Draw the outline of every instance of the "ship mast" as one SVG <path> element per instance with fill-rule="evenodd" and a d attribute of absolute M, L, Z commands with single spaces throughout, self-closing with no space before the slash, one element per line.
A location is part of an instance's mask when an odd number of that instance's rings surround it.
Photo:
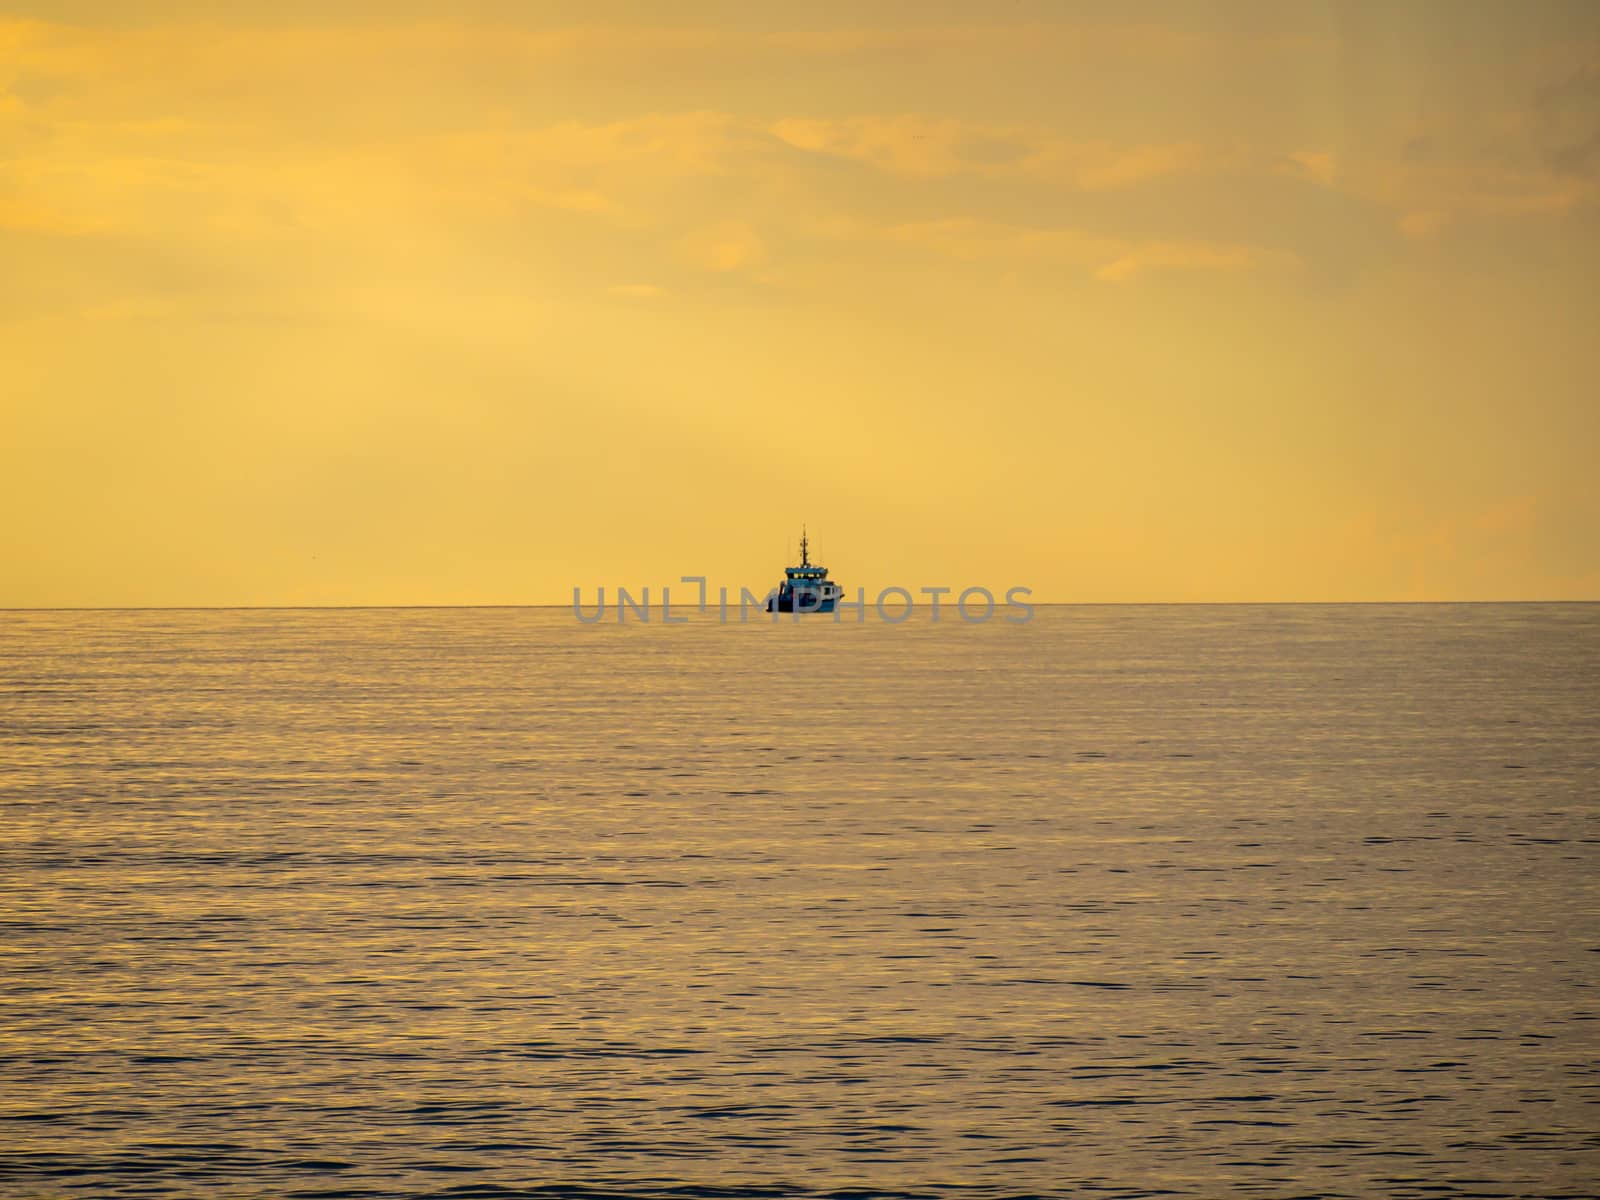
<path fill-rule="evenodd" d="M 808 549 L 808 545 L 805 527 L 803 524 L 801 548 L 802 548 L 802 566 L 809 566 Z"/>

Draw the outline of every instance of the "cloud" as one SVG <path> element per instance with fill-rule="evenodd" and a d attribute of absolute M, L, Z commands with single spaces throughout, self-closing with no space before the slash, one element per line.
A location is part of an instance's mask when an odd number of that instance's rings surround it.
<path fill-rule="evenodd" d="M 890 241 L 929 247 L 959 259 L 1002 261 L 1017 265 L 1063 265 L 1076 268 L 1105 283 L 1123 283 L 1155 271 L 1237 271 L 1260 268 L 1283 268 L 1297 266 L 1298 258 L 1290 253 L 1257 246 L 1199 240 L 1146 240 L 1109 236 L 1081 230 L 1027 228 L 968 218 L 959 218 L 897 226 L 885 232 Z"/>
<path fill-rule="evenodd" d="M 1430 239 L 1475 220 L 1495 218 L 1560 218 L 1600 199 L 1600 182 L 1556 173 L 1547 169 L 1452 163 L 1432 164 L 1398 160 L 1365 163 L 1355 166 L 1339 184 L 1341 190 L 1392 211 L 1397 229 L 1413 240 Z"/>
<path fill-rule="evenodd" d="M 1536 90 L 1528 117 L 1530 138 L 1537 146 L 1546 165 L 1554 172 L 1592 180 L 1600 178 L 1600 69 L 1591 64 L 1587 68 L 1573 72 Z"/>
<path fill-rule="evenodd" d="M 1331 186 L 1338 177 L 1338 161 L 1334 152 L 1325 150 L 1321 151 L 1302 150 L 1289 154 L 1287 162 L 1278 168 L 1279 172 L 1306 179 L 1323 186 Z"/>
<path fill-rule="evenodd" d="M 70 237 L 84 236 L 104 231 L 106 225 L 90 217 L 69 213 L 35 202 L 0 199 L 0 230 Z"/>
<path fill-rule="evenodd" d="M 1476 153 L 1460 131 L 1406 128 L 1382 155 L 1373 146 L 1306 139 L 1193 119 L 1177 105 L 1121 112 L 1118 124 L 1065 107 L 1023 106 L 1031 120 L 1006 120 L 996 107 L 947 112 L 827 112 L 825 98 L 760 112 L 776 92 L 711 92 L 724 106 L 673 110 L 671 83 L 688 63 L 716 61 L 724 72 L 819 71 L 816 59 L 884 54 L 903 82 L 946 53 L 955 66 L 977 52 L 1020 64 L 1123 56 L 1212 70 L 1268 48 L 1292 56 L 1315 43 L 1144 27 L 1002 26 L 784 32 L 680 28 L 495 29 L 462 25 L 96 27 L 0 21 L 0 130 L 9 146 L 0 166 L 0 226 L 40 236 L 115 234 L 171 241 L 197 256 L 242 257 L 290 241 L 346 248 L 430 244 L 443 255 L 466 246 L 558 241 L 571 261 L 594 255 L 599 280 L 685 268 L 714 274 L 795 269 L 792 248 L 870 239 L 971 261 L 1064 265 L 1111 284 L 1169 272 L 1233 272 L 1283 268 L 1327 245 L 1328 197 L 1282 186 L 1288 176 L 1355 200 L 1411 240 L 1442 239 L 1477 219 L 1560 217 L 1594 201 L 1600 186 L 1591 169 L 1593 87 L 1581 71 L 1525 98 L 1523 114 L 1496 134 L 1519 152 Z M 585 110 L 566 99 L 580 76 L 629 84 L 588 89 Z"/>
<path fill-rule="evenodd" d="M 973 55 L 1041 58 L 1053 62 L 1122 58 L 1154 63 L 1231 61 L 1317 51 L 1327 43 L 1312 37 L 1184 30 L 1148 24 L 1026 22 L 949 25 L 907 23 L 873 28 L 770 30 L 678 25 L 541 27 L 440 21 L 309 26 L 224 24 L 104 25 L 0 19 L 0 50 L 17 70 L 104 79 L 143 73 L 157 82 L 174 67 L 224 80 L 243 62 L 269 74 L 386 66 L 406 71 L 419 59 L 431 67 L 469 71 L 489 63 L 525 67 L 567 62 L 591 68 L 602 62 L 633 65 L 716 61 L 758 72 L 770 71 L 771 63 L 803 59 L 943 57 L 965 66 Z"/>
<path fill-rule="evenodd" d="M 790 117 L 773 122 L 769 131 L 783 143 L 800 150 L 858 161 L 884 171 L 915 176 L 948 176 L 964 172 L 997 174 L 1014 168 L 1041 149 L 1038 133 L 915 114 L 889 116 L 863 115 L 832 119 Z"/>
<path fill-rule="evenodd" d="M 1286 268 L 1298 265 L 1298 257 L 1288 252 L 1247 245 L 1194 241 L 1152 241 L 1136 245 L 1127 253 L 1096 270 L 1095 277 L 1106 282 L 1121 283 L 1151 272 L 1174 271 L 1239 271 L 1264 268 Z"/>
<path fill-rule="evenodd" d="M 966 217 L 911 223 L 888 228 L 883 234 L 891 241 L 934 249 L 952 257 L 968 260 L 1008 260 L 1014 262 L 1049 262 L 1083 266 L 1116 255 L 1124 250 L 1124 244 L 1114 239 L 1069 229 L 1036 229 Z"/>
<path fill-rule="evenodd" d="M 966 175 L 993 177 L 1031 176 L 1088 191 L 1117 189 L 1165 175 L 1194 170 L 1217 163 L 1221 157 L 1196 142 L 1119 146 L 1102 141 L 1074 142 L 1046 128 L 1000 125 L 910 113 L 895 115 L 859 115 L 832 119 L 788 117 L 768 126 L 774 137 L 797 150 L 860 162 L 887 173 L 933 178 Z"/>
<path fill-rule="evenodd" d="M 585 123 L 570 121 L 508 134 L 467 134 L 456 140 L 464 145 L 487 140 L 491 145 L 542 164 L 582 168 L 605 167 L 621 163 L 649 165 L 657 169 L 696 174 L 722 174 L 769 150 L 767 139 L 749 123 L 725 112 L 699 110 L 674 113 L 650 113 L 606 123 Z"/>
<path fill-rule="evenodd" d="M 1375 141 L 1364 147 L 1294 152 L 1282 168 L 1389 212 L 1400 233 L 1413 240 L 1434 239 L 1488 220 L 1559 220 L 1600 203 L 1600 71 L 1594 67 L 1592 44 L 1587 63 L 1582 54 L 1533 55 L 1525 62 L 1502 63 L 1497 75 L 1472 78 L 1473 102 L 1435 113 L 1425 127 L 1406 130 L 1387 147 Z"/>
<path fill-rule="evenodd" d="M 271 136 L 240 123 L 213 126 L 180 120 L 148 121 L 30 118 L 30 128 L 0 165 L 0 226 L 61 234 L 205 235 L 208 231 L 264 239 L 319 233 L 361 236 L 392 221 L 442 232 L 478 221 L 512 222 L 533 208 L 568 212 L 636 226 L 659 224 L 678 187 L 758 173 L 777 147 L 761 130 L 721 112 L 650 114 L 604 123 L 561 122 L 529 128 L 415 134 L 400 130 L 325 144 Z"/>
<path fill-rule="evenodd" d="M 1448 213 L 1435 210 L 1423 210 L 1404 214 L 1398 221 L 1398 228 L 1408 238 L 1419 241 L 1433 238 L 1447 228 L 1451 219 Z"/>
<path fill-rule="evenodd" d="M 1099 144 L 1087 147 L 1076 147 L 1066 156 L 1079 159 L 1071 170 L 1081 188 L 1091 191 L 1117 189 L 1159 177 L 1195 170 L 1220 163 L 1222 156 L 1199 143 L 1186 142 L 1173 144 L 1154 144 L 1120 148 Z"/>
<path fill-rule="evenodd" d="M 739 221 L 728 221 L 698 229 L 679 239 L 677 249 L 683 260 L 700 269 L 717 273 L 728 273 L 759 265 L 767 260 L 766 244 L 749 225 Z"/>

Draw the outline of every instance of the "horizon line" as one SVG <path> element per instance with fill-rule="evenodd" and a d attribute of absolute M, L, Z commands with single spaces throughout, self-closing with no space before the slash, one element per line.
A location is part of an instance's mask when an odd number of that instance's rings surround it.
<path fill-rule="evenodd" d="M 499 610 L 571 609 L 571 603 L 541 604 L 492 603 L 433 604 L 427 603 L 372 603 L 368 604 L 213 604 L 125 605 L 0 605 L 0 613 L 57 612 L 190 612 L 213 611 L 320 611 Z M 1544 598 L 1524 599 L 1468 599 L 1292 600 L 1231 600 L 1029 601 L 1033 608 L 1096 607 L 1352 606 L 1443 605 L 1519 605 L 1600 604 L 1600 597 L 1581 599 Z M 698 606 L 691 605 L 685 612 L 698 611 Z"/>

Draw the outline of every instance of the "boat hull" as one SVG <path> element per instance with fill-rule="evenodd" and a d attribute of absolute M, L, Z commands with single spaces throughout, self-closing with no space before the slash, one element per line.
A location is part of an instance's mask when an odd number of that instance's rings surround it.
<path fill-rule="evenodd" d="M 815 605 L 808 601 L 801 604 L 800 612 L 804 614 L 834 612 L 837 601 L 834 597 L 817 600 Z M 792 613 L 796 611 L 794 601 L 788 596 L 768 598 L 765 612 Z"/>

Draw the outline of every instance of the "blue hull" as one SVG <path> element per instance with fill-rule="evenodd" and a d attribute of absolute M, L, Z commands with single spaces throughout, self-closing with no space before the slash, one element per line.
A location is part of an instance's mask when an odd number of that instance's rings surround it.
<path fill-rule="evenodd" d="M 802 614 L 823 613 L 831 613 L 835 611 L 836 601 L 835 597 L 818 601 L 815 607 L 808 604 L 803 605 L 801 609 Z M 791 613 L 795 611 L 792 601 L 787 597 L 781 597 L 775 600 L 769 598 L 766 608 L 767 612 Z"/>

